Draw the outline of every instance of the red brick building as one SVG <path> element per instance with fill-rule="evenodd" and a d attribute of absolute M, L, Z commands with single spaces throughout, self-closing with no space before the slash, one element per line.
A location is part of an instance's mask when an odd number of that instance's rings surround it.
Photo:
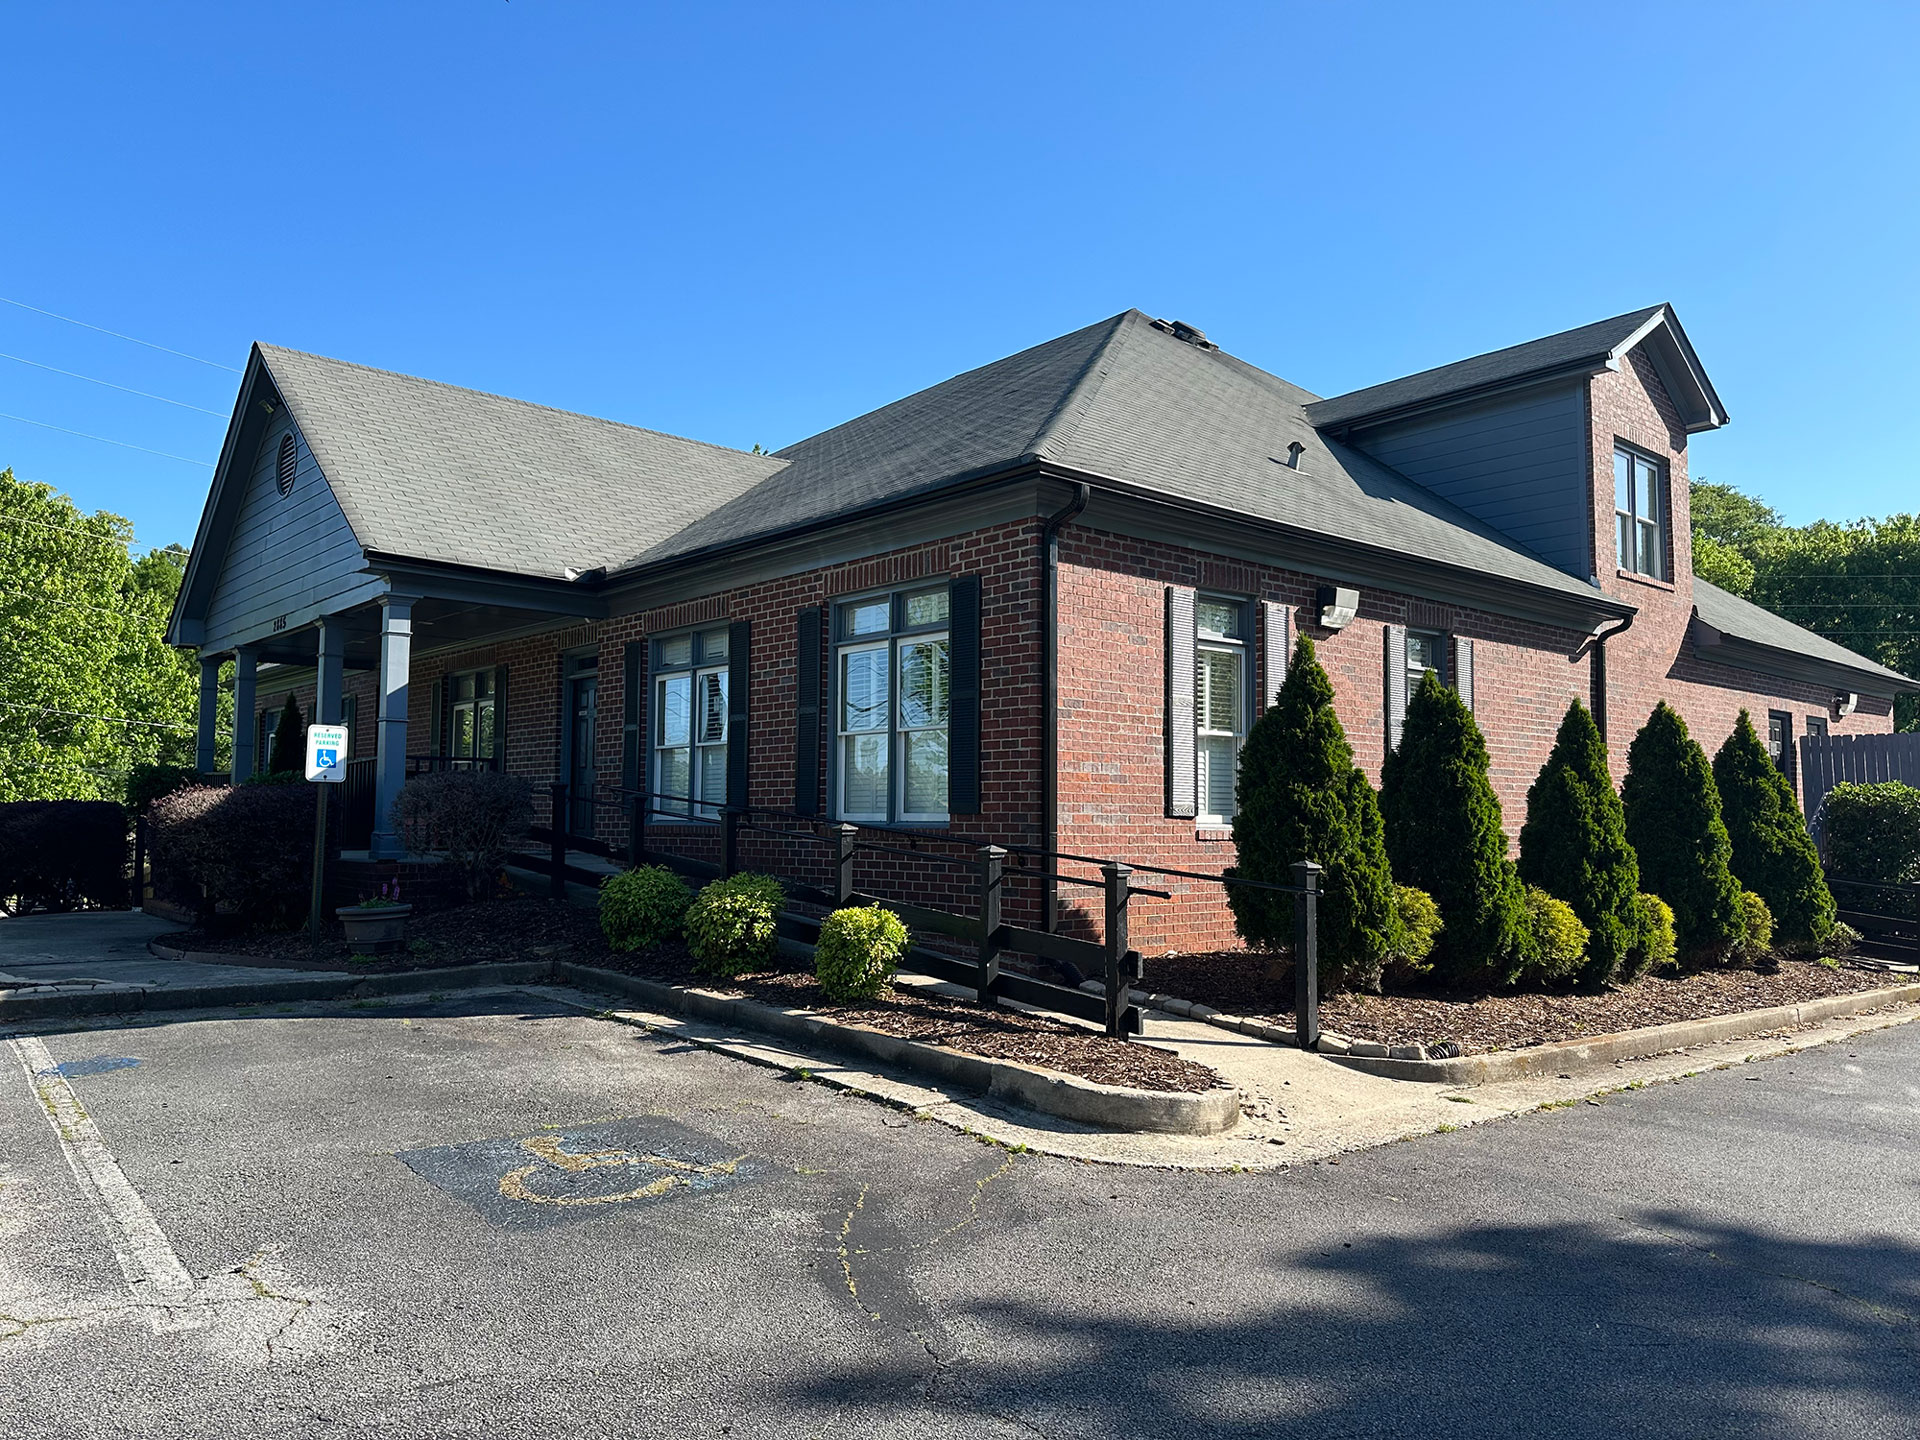
<path fill-rule="evenodd" d="M 1790 770 L 1800 733 L 1891 730 L 1893 696 L 1914 682 L 1693 578 L 1686 479 L 1688 435 L 1726 422 L 1719 400 L 1671 310 L 1661 306 L 1326 400 L 1224 353 L 1193 328 L 1128 312 L 947 381 L 771 455 L 745 453 L 262 345 L 252 353 L 170 635 L 203 658 L 202 768 L 212 766 L 214 698 L 227 661 L 236 698 L 235 773 L 264 764 L 263 736 L 289 693 L 308 719 L 345 715 L 373 855 L 398 852 L 380 818 L 410 771 L 480 763 L 570 787 L 571 831 L 624 840 L 623 801 L 652 793 L 651 846 L 713 853 L 722 805 L 855 824 L 927 857 L 871 856 L 903 899 L 964 883 L 957 862 L 988 842 L 1213 871 L 1228 863 L 1236 752 L 1299 633 L 1314 637 L 1359 761 L 1376 777 L 1412 686 L 1431 667 L 1466 697 L 1486 734 L 1510 834 L 1570 699 L 1592 705 L 1621 768 L 1627 740 L 1664 697 L 1712 749 L 1747 708 Z M 1217 888 L 1177 882 L 1133 921 L 1141 948 L 1190 948 L 1228 936 Z M 789 875 L 819 874 L 825 852 L 807 841 L 749 831 L 745 859 Z M 1094 892 L 1016 880 L 1013 913 L 1073 922 Z"/>

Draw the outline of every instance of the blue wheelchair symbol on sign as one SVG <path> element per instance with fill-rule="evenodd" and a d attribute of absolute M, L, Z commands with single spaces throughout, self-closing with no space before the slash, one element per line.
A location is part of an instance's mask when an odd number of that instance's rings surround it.
<path fill-rule="evenodd" d="M 316 747 L 315 756 L 315 764 L 318 769 L 330 769 L 336 767 L 339 762 L 339 752 L 337 748 L 329 747 Z"/>

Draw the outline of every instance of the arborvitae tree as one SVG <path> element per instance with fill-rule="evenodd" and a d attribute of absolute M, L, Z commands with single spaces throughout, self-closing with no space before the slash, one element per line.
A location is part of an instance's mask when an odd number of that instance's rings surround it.
<path fill-rule="evenodd" d="M 1575 699 L 1564 718 L 1547 763 L 1528 792 L 1527 817 L 1520 834 L 1520 878 L 1569 904 L 1589 932 L 1586 963 L 1577 977 L 1583 985 L 1598 986 L 1631 979 L 1644 971 L 1647 959 L 1637 898 L 1642 882 L 1635 853 L 1627 839 L 1623 808 L 1609 772 L 1607 749 L 1587 708 Z"/>
<path fill-rule="evenodd" d="M 1740 885 L 1731 870 L 1732 850 L 1712 769 L 1702 748 L 1692 740 L 1682 718 L 1662 701 L 1629 747 L 1627 772 L 1622 791 L 1628 841 L 1635 850 L 1645 888 L 1667 901 L 1674 911 L 1678 944 L 1682 953 L 1723 954 L 1745 934 Z"/>
<path fill-rule="evenodd" d="M 1433 957 L 1434 970 L 1452 981 L 1507 983 L 1519 976 L 1529 933 L 1526 893 L 1508 856 L 1500 805 L 1489 780 L 1489 754 L 1476 722 L 1457 693 L 1428 671 L 1406 710 L 1401 742 L 1383 765 L 1380 803 L 1394 879 L 1430 893 L 1444 920 Z"/>
<path fill-rule="evenodd" d="M 1832 931 L 1836 905 L 1825 880 L 1818 852 L 1803 820 L 1791 784 L 1761 743 L 1747 711 L 1742 709 L 1734 730 L 1717 754 L 1712 767 L 1732 848 L 1731 869 L 1742 886 L 1763 898 L 1775 922 L 1775 939 L 1784 945 L 1818 945 Z"/>
<path fill-rule="evenodd" d="M 303 771 L 305 764 L 305 732 L 303 716 L 293 696 L 289 694 L 272 737 L 269 772 L 276 774 Z"/>
<path fill-rule="evenodd" d="M 1318 916 L 1320 975 L 1327 987 L 1376 988 L 1384 962 L 1398 936 L 1399 922 L 1376 798 L 1363 773 L 1354 765 L 1351 748 L 1333 708 L 1333 687 L 1315 658 L 1312 641 L 1302 635 L 1278 698 L 1253 725 L 1241 754 L 1234 833 L 1237 856 L 1234 874 L 1270 883 L 1291 884 L 1291 864 L 1309 858 L 1325 867 Z M 1257 948 L 1276 950 L 1292 945 L 1293 902 L 1286 894 L 1229 885 L 1228 897 L 1240 935 Z"/>

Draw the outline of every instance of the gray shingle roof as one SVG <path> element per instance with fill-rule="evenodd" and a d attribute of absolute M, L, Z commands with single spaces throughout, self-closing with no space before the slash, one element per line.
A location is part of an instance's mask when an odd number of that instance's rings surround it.
<path fill-rule="evenodd" d="M 786 462 L 543 406 L 262 344 L 257 351 L 323 471 L 362 549 L 513 573 L 557 577 L 567 568 L 617 567 L 676 532 L 705 511 L 763 481 Z"/>
<path fill-rule="evenodd" d="M 1704 624 L 1731 637 L 1788 654 L 1817 660 L 1852 671 L 1874 682 L 1898 682 L 1894 688 L 1904 691 L 1920 688 L 1913 680 L 1879 663 L 1797 625 L 1760 606 L 1696 577 L 1694 583 L 1695 612 Z"/>
<path fill-rule="evenodd" d="M 1667 307 L 1657 305 L 1315 402 L 1307 406 L 1309 419 L 1318 427 L 1335 428 L 1369 417 L 1580 365 L 1601 362 Z"/>

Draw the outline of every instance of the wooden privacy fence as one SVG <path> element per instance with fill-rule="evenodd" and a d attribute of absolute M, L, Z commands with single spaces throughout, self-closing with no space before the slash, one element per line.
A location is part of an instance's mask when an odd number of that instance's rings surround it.
<path fill-rule="evenodd" d="M 919 837 L 960 850 L 953 854 L 863 840 L 859 826 L 758 807 L 704 806 L 687 796 L 621 790 L 616 800 L 582 795 L 562 781 L 547 785 L 550 824 L 534 832 L 550 846 L 546 858 L 531 862 L 548 873 L 554 896 L 564 896 L 569 848 L 616 856 L 630 864 L 659 863 L 697 880 L 738 873 L 742 833 L 751 832 L 822 847 L 833 882 L 830 888 L 776 876 L 790 898 L 829 908 L 872 904 L 894 911 L 910 929 L 956 942 L 966 955 L 916 945 L 908 958 L 912 968 L 970 989 L 982 1005 L 1005 1000 L 1101 1023 L 1109 1035 L 1123 1039 L 1141 1032 L 1141 1015 L 1128 990 L 1142 975 L 1142 956 L 1129 945 L 1129 911 L 1136 898 L 1171 899 L 1170 892 L 1139 886 L 1135 874 L 1167 876 L 1285 893 L 1295 897 L 1296 1029 L 1302 1049 L 1318 1044 L 1317 913 L 1322 867 L 1308 860 L 1292 866 L 1293 884 L 1279 884 L 1020 846 L 979 845 L 946 837 Z M 1049 866 L 1018 875 L 1102 890 L 1104 931 L 1098 942 L 1009 924 L 1001 912 L 1010 854 Z M 862 855 L 893 855 L 957 870 L 972 901 L 963 908 L 937 908 L 862 889 L 855 884 L 855 861 Z M 657 817 L 684 824 L 689 818 L 711 818 L 718 825 L 718 862 L 655 849 L 648 844 L 649 821 Z M 568 832 L 584 804 L 589 814 L 611 806 L 626 823 L 624 847 Z M 1077 983 L 1063 985 L 1001 966 L 1006 954 L 1036 959 L 1060 969 Z M 820 921 L 790 913 L 782 917 L 782 933 L 810 943 L 818 939 Z M 1061 862 L 1098 868 L 1100 879 L 1061 871 Z M 1078 987 L 1082 976 L 1098 976 L 1104 983 L 1099 994 Z M 571 878 L 595 883 L 598 877 L 577 870 Z"/>
<path fill-rule="evenodd" d="M 1798 740 L 1803 807 L 1818 840 L 1820 808 L 1828 792 L 1840 783 L 1876 783 L 1896 780 L 1920 788 L 1920 732 L 1855 735 L 1805 735 Z"/>

